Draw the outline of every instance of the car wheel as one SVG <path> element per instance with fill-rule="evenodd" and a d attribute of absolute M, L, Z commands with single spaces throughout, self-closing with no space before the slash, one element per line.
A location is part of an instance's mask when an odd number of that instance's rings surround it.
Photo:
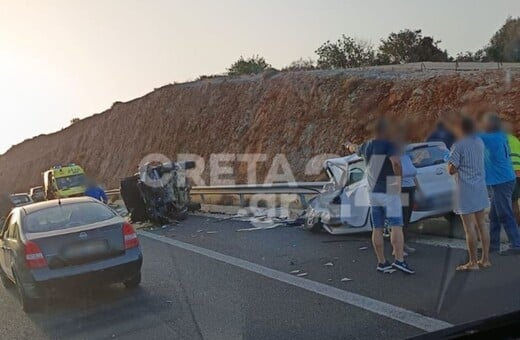
<path fill-rule="evenodd" d="M 23 312 L 30 313 L 35 311 L 37 306 L 37 299 L 28 296 L 21 282 L 17 277 L 15 273 L 16 288 Z"/>
<path fill-rule="evenodd" d="M 313 233 L 317 233 L 321 231 L 323 226 L 322 222 L 318 219 L 319 220 L 315 220 L 313 217 L 309 217 L 305 219 L 304 229 L 311 231 Z"/>
<path fill-rule="evenodd" d="M 128 280 L 123 282 L 125 286 L 127 289 L 131 289 L 135 288 L 139 286 L 141 282 L 141 275 L 140 271 L 137 275 L 132 278 Z"/>

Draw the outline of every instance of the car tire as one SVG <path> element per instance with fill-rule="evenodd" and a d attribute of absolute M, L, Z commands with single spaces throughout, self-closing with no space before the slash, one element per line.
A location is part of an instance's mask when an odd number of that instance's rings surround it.
<path fill-rule="evenodd" d="M 37 299 L 28 296 L 21 282 L 18 278 L 16 274 L 14 274 L 15 276 L 16 286 L 18 297 L 20 301 L 21 305 L 23 311 L 27 313 L 31 313 L 35 311 L 37 307 Z"/>
<path fill-rule="evenodd" d="M 308 230 L 313 233 L 319 233 L 323 229 L 323 225 L 321 221 L 320 220 L 316 221 L 312 221 L 306 217 L 304 227 L 307 231 Z"/>
<path fill-rule="evenodd" d="M 140 272 L 132 278 L 128 280 L 123 282 L 123 283 L 127 289 L 134 289 L 136 288 L 140 285 L 141 281 L 141 272 Z"/>

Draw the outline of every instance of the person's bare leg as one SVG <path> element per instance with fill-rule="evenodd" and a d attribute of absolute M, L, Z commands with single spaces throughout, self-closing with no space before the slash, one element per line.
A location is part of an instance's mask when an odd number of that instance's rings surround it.
<path fill-rule="evenodd" d="M 459 271 L 470 270 L 475 270 L 479 269 L 477 258 L 477 242 L 476 223 L 476 219 L 474 214 L 464 214 L 466 215 L 461 215 L 461 217 L 465 232 L 467 245 L 468 249 L 469 261 L 465 264 L 459 266 L 455 269 Z"/>
<path fill-rule="evenodd" d="M 485 213 L 483 209 L 482 211 L 476 212 L 475 215 L 477 229 L 482 246 L 482 251 L 481 258 L 478 262 L 479 266 L 484 267 L 482 268 L 490 267 L 491 263 L 489 258 L 490 238 L 489 230 L 485 221 Z"/>
<path fill-rule="evenodd" d="M 395 227 L 397 226 L 392 226 L 391 229 L 391 242 L 393 249 L 393 253 L 395 257 L 395 259 L 401 262 L 405 260 L 403 255 L 404 249 L 404 244 L 403 229 L 401 226 Z"/>
<path fill-rule="evenodd" d="M 384 255 L 384 243 L 383 232 L 383 228 L 374 228 L 372 232 L 372 241 L 373 247 L 379 264 L 380 263 L 385 263 L 386 259 Z"/>

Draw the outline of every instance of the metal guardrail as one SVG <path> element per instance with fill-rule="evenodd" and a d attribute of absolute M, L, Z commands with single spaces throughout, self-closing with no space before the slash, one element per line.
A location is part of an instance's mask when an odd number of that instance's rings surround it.
<path fill-rule="evenodd" d="M 240 200 L 240 205 L 245 206 L 245 195 L 254 195 L 261 194 L 265 195 L 280 194 L 291 194 L 298 195 L 303 208 L 307 206 L 305 195 L 312 194 L 317 194 L 327 182 L 290 182 L 288 183 L 256 184 L 236 185 L 208 186 L 196 186 L 191 188 L 190 195 L 199 195 L 202 203 L 204 203 L 205 195 L 238 195 Z M 112 189 L 106 191 L 107 196 L 120 195 L 120 189 Z"/>

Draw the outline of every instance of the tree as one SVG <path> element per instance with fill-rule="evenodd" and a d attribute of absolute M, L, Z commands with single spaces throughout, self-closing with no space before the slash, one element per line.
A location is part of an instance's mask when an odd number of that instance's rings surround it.
<path fill-rule="evenodd" d="M 372 45 L 367 42 L 342 35 L 342 37 L 335 42 L 328 41 L 321 45 L 315 52 L 319 56 L 317 63 L 318 68 L 329 69 L 347 68 L 358 67 L 373 65 L 375 60 L 375 53 Z"/>
<path fill-rule="evenodd" d="M 424 37 L 422 35 L 422 30 L 414 30 L 406 29 L 396 33 L 391 33 L 386 39 L 382 39 L 379 49 L 378 57 L 382 60 L 387 61 L 392 64 L 398 64 L 414 62 L 431 61 L 447 61 L 449 60 L 447 52 L 440 49 L 437 45 L 442 41 L 435 41 L 433 37 L 428 36 Z"/>
<path fill-rule="evenodd" d="M 257 55 L 253 55 L 252 57 L 245 59 L 242 55 L 238 60 L 232 64 L 228 70 L 228 74 L 231 75 L 256 74 L 260 73 L 269 68 L 271 68 L 271 65 L 267 63 L 265 59 Z"/>
<path fill-rule="evenodd" d="M 520 17 L 516 18 L 508 17 L 504 25 L 494 34 L 485 50 L 491 60 L 499 62 L 520 62 Z"/>
<path fill-rule="evenodd" d="M 80 121 L 80 118 L 74 117 L 76 118 L 72 118 L 70 121 L 70 123 L 71 125 L 76 123 Z"/>
<path fill-rule="evenodd" d="M 484 62 L 488 60 L 487 57 L 486 53 L 483 49 L 479 49 L 474 53 L 470 51 L 467 51 L 463 53 L 461 52 L 458 53 L 455 60 L 459 62 Z"/>
<path fill-rule="evenodd" d="M 292 62 L 291 63 L 290 65 L 283 68 L 282 67 L 282 71 L 294 71 L 311 70 L 316 69 L 315 62 L 311 58 L 305 59 L 301 58 L 297 60 Z"/>

